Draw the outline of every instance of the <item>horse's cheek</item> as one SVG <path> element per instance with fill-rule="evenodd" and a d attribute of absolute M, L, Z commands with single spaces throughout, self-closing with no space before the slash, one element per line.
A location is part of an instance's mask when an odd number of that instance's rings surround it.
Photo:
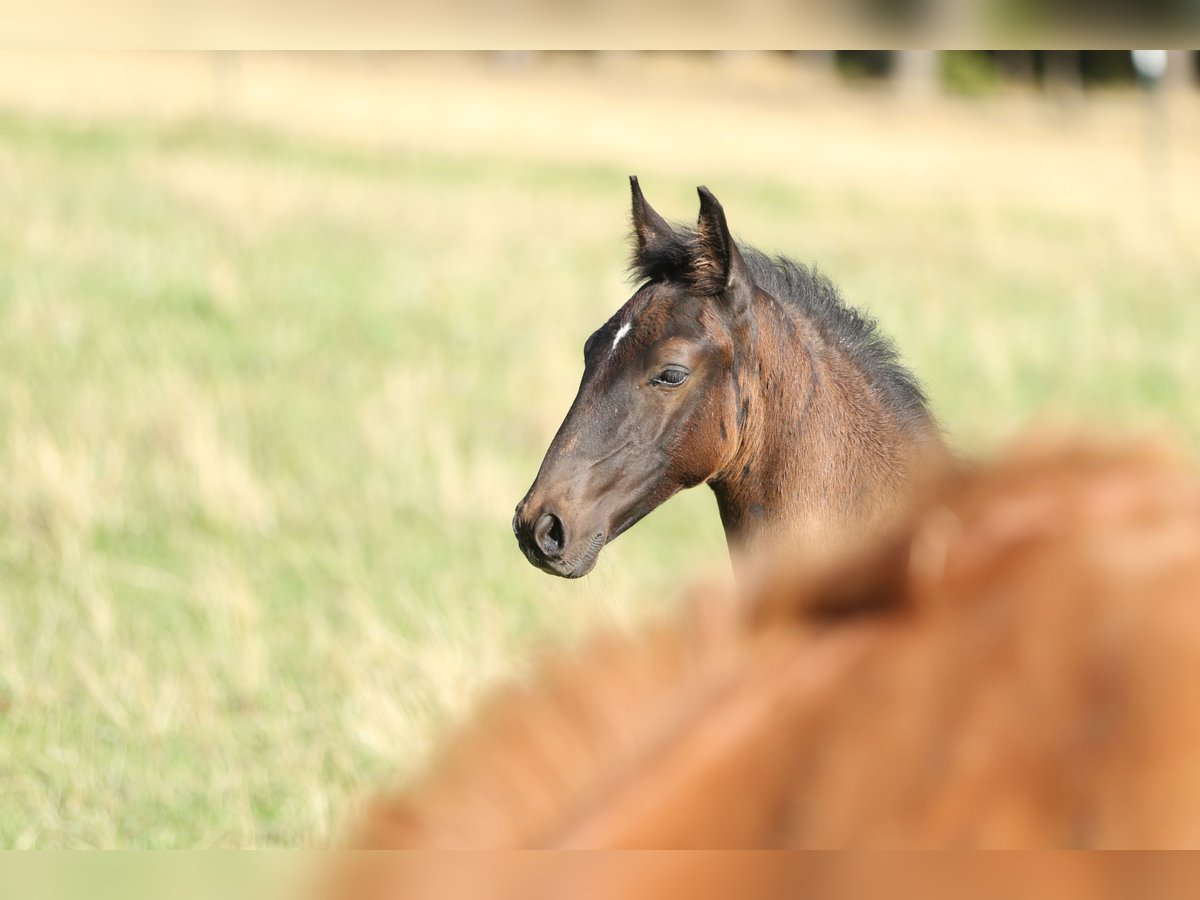
<path fill-rule="evenodd" d="M 683 487 L 692 487 L 708 481 L 720 466 L 730 439 L 729 429 L 717 405 L 709 404 L 704 408 L 697 410 L 682 430 L 672 455 L 672 467 L 675 480 Z"/>

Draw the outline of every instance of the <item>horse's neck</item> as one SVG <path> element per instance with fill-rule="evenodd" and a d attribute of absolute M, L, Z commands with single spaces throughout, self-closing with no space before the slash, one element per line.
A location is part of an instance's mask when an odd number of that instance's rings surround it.
<path fill-rule="evenodd" d="M 759 348 L 761 366 L 743 367 L 762 372 L 759 383 L 743 386 L 752 398 L 733 464 L 712 484 L 730 547 L 736 557 L 763 555 L 783 544 L 794 550 L 821 553 L 834 549 L 843 538 L 883 526 L 904 503 L 906 483 L 922 446 L 931 439 L 936 444 L 935 430 L 909 427 L 883 401 L 859 367 L 819 339 L 811 327 L 798 330 L 792 346 Z M 782 372 L 779 360 L 791 361 L 790 371 Z"/>

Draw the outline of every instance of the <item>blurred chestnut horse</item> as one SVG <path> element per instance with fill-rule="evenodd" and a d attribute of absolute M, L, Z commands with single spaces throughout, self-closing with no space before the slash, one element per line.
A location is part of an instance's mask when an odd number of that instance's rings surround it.
<path fill-rule="evenodd" d="M 1152 448 L 1113 450 L 1026 446 L 978 473 L 958 475 L 920 504 L 899 532 L 823 575 L 805 572 L 778 577 L 741 608 L 721 597 L 700 596 L 681 615 L 633 638 L 609 635 L 544 663 L 531 684 L 501 693 L 450 743 L 431 771 L 406 791 L 377 803 L 353 842 L 372 848 L 1013 848 L 1200 847 L 1200 483 L 1172 459 Z M 627 872 L 632 884 L 608 897 L 656 896 L 633 890 L 640 876 Z"/>
<path fill-rule="evenodd" d="M 781 542 L 818 551 L 849 531 L 859 534 L 886 521 L 902 504 L 914 460 L 940 452 L 940 436 L 919 385 L 871 320 L 844 305 L 830 280 L 783 257 L 773 258 L 733 241 L 722 206 L 705 187 L 699 188 L 700 214 L 695 231 L 672 227 L 645 202 L 636 178 L 631 178 L 635 251 L 632 268 L 642 284 L 620 310 L 586 341 L 580 389 L 512 523 L 515 535 L 529 562 L 552 574 L 576 578 L 591 571 L 603 547 L 679 490 L 707 482 L 713 488 L 731 550 L 762 553 Z"/>

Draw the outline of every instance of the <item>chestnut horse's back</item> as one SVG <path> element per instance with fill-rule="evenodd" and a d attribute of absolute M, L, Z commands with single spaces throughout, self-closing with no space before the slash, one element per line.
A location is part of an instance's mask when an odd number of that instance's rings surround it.
<path fill-rule="evenodd" d="M 357 847 L 464 847 L 707 848 L 798 847 L 1174 847 L 1200 845 L 1200 592 L 1200 486 L 1185 468 L 1154 449 L 1026 448 L 974 474 L 955 476 L 922 504 L 897 534 L 830 573 L 781 572 L 742 607 L 721 596 L 699 596 L 679 616 L 633 638 L 598 637 L 583 651 L 546 661 L 532 685 L 497 696 L 456 739 L 432 771 L 405 792 L 378 802 L 353 839 Z"/>

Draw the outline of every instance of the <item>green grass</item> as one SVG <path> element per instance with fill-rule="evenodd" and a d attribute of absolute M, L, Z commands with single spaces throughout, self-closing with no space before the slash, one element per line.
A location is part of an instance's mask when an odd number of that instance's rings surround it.
<path fill-rule="evenodd" d="M 624 298 L 626 188 L 623 161 L 549 160 L 472 148 L 453 155 L 412 149 L 369 149 L 216 123 L 77 123 L 7 113 L 0 127 L 0 846 L 139 847 L 300 845 L 327 841 L 363 790 L 410 770 L 489 682 L 522 669 L 534 644 L 575 635 L 597 620 L 627 623 L 674 603 L 682 586 L 725 556 L 714 504 L 704 490 L 680 495 L 603 554 L 597 573 L 577 584 L 536 573 L 516 551 L 508 522 L 576 388 L 583 340 Z M 974 452 L 1015 431 L 1032 416 L 1168 428 L 1195 454 L 1200 437 L 1197 405 L 1200 261 L 1181 250 L 1149 251 L 1115 220 L 1020 195 L 980 204 L 965 191 L 876 193 L 836 178 L 788 183 L 725 170 L 711 178 L 741 235 L 819 265 L 883 322 L 923 379 L 954 442 Z M 694 179 L 659 170 L 643 184 L 669 216 L 691 213 Z"/>

